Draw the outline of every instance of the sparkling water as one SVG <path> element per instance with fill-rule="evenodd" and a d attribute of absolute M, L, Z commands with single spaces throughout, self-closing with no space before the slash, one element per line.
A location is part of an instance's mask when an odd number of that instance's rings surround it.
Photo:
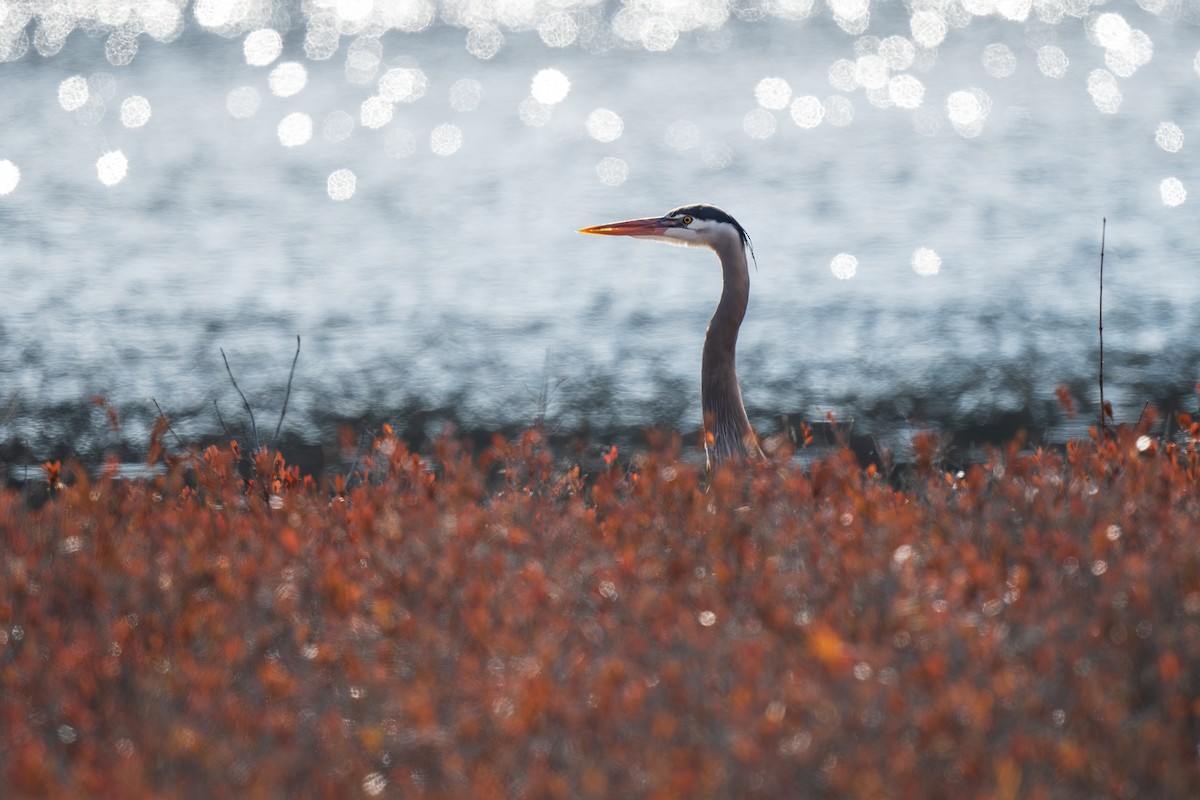
<path fill-rule="evenodd" d="M 712 254 L 575 234 L 581 226 L 662 213 L 683 203 L 712 202 L 732 213 L 752 235 L 757 267 L 739 348 L 739 371 L 753 422 L 770 433 L 780 417 L 857 416 L 860 430 L 969 425 L 1019 411 L 1037 427 L 1059 422 L 1055 388 L 1066 383 L 1084 411 L 1096 408 L 1098 271 L 1102 217 L 1108 219 L 1105 268 L 1105 395 L 1128 422 L 1148 399 L 1192 409 L 1200 365 L 1200 219 L 1194 211 L 1200 168 L 1191 154 L 1200 135 L 1200 5 L 1187 0 L 1100 4 L 1079 0 L 933 0 L 905 5 L 857 0 L 646 0 L 636 3 L 375 1 L 311 2 L 0 2 L 0 287 L 0 442 L 23 442 L 41 456 L 63 445 L 85 452 L 112 442 L 90 399 L 100 394 L 120 411 L 127 441 L 144 444 L 157 400 L 185 439 L 219 432 L 214 400 L 227 420 L 244 418 L 219 353 L 223 348 L 259 416 L 273 418 L 282 402 L 297 333 L 304 339 L 285 428 L 313 441 L 330 441 L 339 420 L 452 420 L 486 429 L 545 421 L 563 431 L 698 426 L 700 345 L 721 284 Z"/>

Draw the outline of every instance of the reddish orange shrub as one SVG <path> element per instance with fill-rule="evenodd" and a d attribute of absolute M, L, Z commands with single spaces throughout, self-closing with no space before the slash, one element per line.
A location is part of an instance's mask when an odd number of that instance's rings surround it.
<path fill-rule="evenodd" d="M 0 495 L 0 783 L 11 797 L 76 796 L 732 797 L 996 797 L 1188 796 L 1200 782 L 1200 460 L 1196 425 L 1180 419 L 1187 443 L 1148 447 L 1133 430 L 1057 452 L 1004 450 L 961 474 L 943 474 L 926 452 L 910 487 L 899 491 L 840 451 L 804 470 L 787 466 L 705 476 L 677 459 L 670 443 L 625 465 L 612 449 L 593 478 L 557 465 L 536 432 L 474 453 L 447 439 L 426 463 L 385 430 L 362 467 L 367 479 L 319 489 L 276 458 L 260 457 L 250 485 L 238 474 L 239 450 L 213 447 L 149 482 L 120 482 L 111 469 L 61 482 L 61 465 L 46 466 L 58 489 L 42 508 L 30 511 L 15 492 Z"/>

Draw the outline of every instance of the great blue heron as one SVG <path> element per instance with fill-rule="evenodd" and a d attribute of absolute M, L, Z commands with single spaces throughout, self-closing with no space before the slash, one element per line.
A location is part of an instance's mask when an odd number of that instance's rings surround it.
<path fill-rule="evenodd" d="M 753 249 L 745 229 L 728 213 L 712 205 L 700 204 L 679 207 L 661 217 L 636 219 L 583 228 L 580 233 L 630 236 L 686 246 L 709 247 L 718 255 L 723 273 L 723 288 L 720 300 L 706 332 L 702 356 L 701 391 L 705 447 L 710 468 L 725 461 L 761 459 L 763 455 L 745 411 L 735 368 L 735 352 L 738 333 L 746 311 L 749 295 L 749 275 L 746 252 Z"/>

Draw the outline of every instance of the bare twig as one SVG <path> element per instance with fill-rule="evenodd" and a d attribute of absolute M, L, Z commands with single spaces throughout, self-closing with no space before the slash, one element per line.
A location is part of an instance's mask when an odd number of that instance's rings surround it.
<path fill-rule="evenodd" d="M 167 416 L 163 411 L 155 398 L 151 398 L 160 416 L 166 421 L 167 429 L 174 437 L 181 448 L 186 450 L 187 446 L 176 432 L 171 425 Z"/>
<path fill-rule="evenodd" d="M 1099 346 L 1099 383 L 1100 401 L 1099 424 L 1101 440 L 1106 436 L 1106 408 L 1103 389 L 1103 325 L 1102 321 L 1103 315 L 1103 269 L 1106 231 L 1106 218 L 1102 218 L 1102 239 L 1100 257 L 1099 295 L 1098 316 Z"/>
<path fill-rule="evenodd" d="M 225 422 L 222 416 L 216 399 L 214 398 L 213 402 L 215 411 L 219 422 L 222 428 L 231 439 L 236 437 Z"/>
<path fill-rule="evenodd" d="M 292 389 L 292 384 L 297 361 L 300 353 L 301 339 L 297 334 L 297 346 L 291 367 L 284 400 L 280 416 L 269 449 L 274 450 L 276 446 L 283 421 L 285 417 Z"/>
<path fill-rule="evenodd" d="M 254 446 L 255 451 L 261 450 L 257 428 L 252 409 L 246 397 L 240 388 L 235 378 L 231 369 L 227 358 L 222 348 L 219 348 L 228 374 L 235 389 L 241 397 L 244 407 L 248 414 L 251 422 Z"/>

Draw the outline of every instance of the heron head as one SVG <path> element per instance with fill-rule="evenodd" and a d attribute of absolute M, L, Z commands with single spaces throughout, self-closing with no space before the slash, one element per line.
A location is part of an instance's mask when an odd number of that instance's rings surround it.
<path fill-rule="evenodd" d="M 744 228 L 730 215 L 716 206 L 704 204 L 695 204 L 673 209 L 663 216 L 628 220 L 583 228 L 579 232 L 591 234 L 629 236 L 660 241 L 677 245 L 707 247 L 717 250 L 739 248 L 749 248 L 753 255 L 749 237 Z"/>

